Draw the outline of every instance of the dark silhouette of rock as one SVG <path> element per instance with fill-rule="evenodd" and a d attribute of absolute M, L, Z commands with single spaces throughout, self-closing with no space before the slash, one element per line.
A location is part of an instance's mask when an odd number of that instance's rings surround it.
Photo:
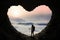
<path fill-rule="evenodd" d="M 0 3 L 0 40 L 55 40 L 56 38 L 56 33 L 57 27 L 59 31 L 60 23 L 60 19 L 59 16 L 60 18 L 58 7 L 55 7 L 59 5 L 57 5 L 57 1 L 55 0 L 26 0 L 28 1 L 24 0 L 18 0 L 20 1 L 16 0 L 1 0 Z M 11 24 L 7 15 L 8 8 L 13 5 L 22 5 L 26 10 L 31 11 L 32 10 L 39 5 L 45 5 L 49 6 L 49 7 L 52 11 L 52 17 L 46 28 L 41 31 L 41 32 L 37 34 L 33 37 L 28 36 L 21 33 L 16 30 L 15 29 Z"/>

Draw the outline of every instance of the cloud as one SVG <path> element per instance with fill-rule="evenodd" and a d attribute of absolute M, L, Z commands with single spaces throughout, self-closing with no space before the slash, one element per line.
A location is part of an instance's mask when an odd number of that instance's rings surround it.
<path fill-rule="evenodd" d="M 30 12 L 25 10 L 22 6 L 18 5 L 19 6 L 11 6 L 8 11 L 9 15 L 9 16 L 14 15 L 10 12 L 14 9 L 15 9 L 19 11 L 20 11 L 20 15 L 18 16 L 17 14 L 18 17 L 14 19 L 13 17 L 8 17 L 11 18 L 15 21 L 18 22 L 30 21 L 31 22 L 48 22 L 51 18 L 52 12 L 49 8 L 48 6 L 44 5 L 39 6 L 34 9 L 35 10 L 30 11 Z M 23 19 L 23 20 L 22 21 L 22 19 Z"/>

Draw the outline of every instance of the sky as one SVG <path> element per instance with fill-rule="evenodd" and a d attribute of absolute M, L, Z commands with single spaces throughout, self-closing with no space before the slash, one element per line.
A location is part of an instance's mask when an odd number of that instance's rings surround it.
<path fill-rule="evenodd" d="M 8 10 L 7 14 L 9 17 L 9 18 L 13 20 L 13 19 L 17 20 L 15 19 L 19 20 L 17 19 L 21 20 L 19 19 L 25 20 L 29 22 L 37 23 L 41 22 L 45 22 L 45 23 L 49 22 L 49 21 L 51 18 L 52 12 L 48 6 L 44 5 L 37 6 L 36 8 L 31 11 L 27 11 L 20 5 L 16 6 L 11 6 Z M 24 22 L 24 21 L 23 20 L 23 22 Z"/>
<path fill-rule="evenodd" d="M 46 24 L 50 21 L 52 14 L 52 12 L 48 6 L 44 5 L 37 6 L 36 8 L 31 11 L 28 11 L 24 9 L 21 5 L 17 5 L 19 6 L 11 6 L 8 10 L 7 14 L 10 20 L 10 21 L 14 27 L 15 28 L 17 28 L 15 29 L 22 33 L 28 35 L 30 35 L 31 27 L 31 25 L 21 25 L 17 23 L 36 23 L 36 24 L 40 23 L 38 24 L 42 23 L 46 23 Z M 47 26 L 45 25 L 40 25 L 42 26 L 38 25 L 34 25 L 35 27 L 34 35 L 35 34 L 41 32 L 41 30 L 42 30 Z"/>

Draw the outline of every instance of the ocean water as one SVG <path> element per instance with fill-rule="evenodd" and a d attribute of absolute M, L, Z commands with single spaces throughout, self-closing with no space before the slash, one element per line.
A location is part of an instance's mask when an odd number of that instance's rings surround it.
<path fill-rule="evenodd" d="M 30 36 L 31 34 L 31 25 L 26 25 L 16 24 L 12 24 L 16 30 L 26 35 Z M 35 25 L 34 24 L 35 28 L 34 34 L 36 34 L 42 31 L 46 26 L 47 25 Z"/>

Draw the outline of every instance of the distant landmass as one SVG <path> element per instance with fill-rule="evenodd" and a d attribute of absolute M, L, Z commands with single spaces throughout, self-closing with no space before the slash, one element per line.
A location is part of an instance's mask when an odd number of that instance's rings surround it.
<path fill-rule="evenodd" d="M 17 24 L 26 25 L 33 25 L 31 24 L 40 25 L 47 25 L 47 23 L 19 23 Z"/>
<path fill-rule="evenodd" d="M 35 23 L 17 23 L 19 24 L 26 25 L 31 25 Z"/>
<path fill-rule="evenodd" d="M 39 25 L 48 25 L 44 23 L 42 23 L 44 24 L 40 23 L 42 24 L 36 24 Z"/>

